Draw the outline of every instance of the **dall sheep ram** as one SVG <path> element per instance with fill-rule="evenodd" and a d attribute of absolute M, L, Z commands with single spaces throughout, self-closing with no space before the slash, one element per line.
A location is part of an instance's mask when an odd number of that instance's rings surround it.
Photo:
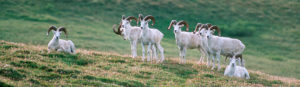
<path fill-rule="evenodd" d="M 113 26 L 113 30 L 115 33 L 116 34 L 122 36 L 124 40 L 129 40 L 131 45 L 131 49 L 132 57 L 133 58 L 137 57 L 137 44 L 141 42 L 141 35 L 142 31 L 140 27 L 135 26 L 131 26 L 130 22 L 131 22 L 132 19 L 138 22 L 136 18 L 132 16 L 127 17 L 126 19 L 124 15 L 123 14 L 121 21 L 121 23 L 119 25 L 117 30 L 115 30 L 115 27 L 116 25 Z M 142 58 L 145 58 L 144 53 L 143 54 Z"/>
<path fill-rule="evenodd" d="M 190 30 L 189 29 L 189 25 L 185 21 L 181 21 L 177 22 L 176 20 L 172 20 L 168 28 L 169 31 L 172 26 L 173 26 L 174 30 L 175 37 L 176 41 L 176 43 L 180 51 L 180 55 L 181 59 L 180 60 L 180 64 L 183 63 L 185 63 L 186 59 L 185 56 L 186 58 L 186 50 L 189 49 L 198 49 L 202 54 L 200 58 L 199 63 L 202 62 L 203 62 L 203 56 L 205 56 L 207 54 L 205 49 L 203 47 L 202 39 L 195 34 L 194 34 L 191 32 L 180 31 L 182 30 L 180 29 L 184 26 L 186 26 L 186 31 Z"/>
<path fill-rule="evenodd" d="M 60 39 L 61 31 L 63 31 L 67 37 L 67 32 L 66 28 L 62 27 L 56 28 L 55 26 L 51 26 L 48 30 L 47 35 L 48 36 L 50 31 L 54 30 L 53 31 L 53 33 L 54 35 L 52 39 L 48 44 L 48 53 L 49 53 L 53 50 L 55 51 L 64 52 L 72 54 L 73 54 L 77 53 L 75 51 L 75 47 L 74 43 L 70 40 L 66 40 Z"/>
<path fill-rule="evenodd" d="M 148 23 L 151 19 L 152 21 L 152 26 L 154 25 L 155 21 L 154 17 L 150 15 L 149 15 L 144 18 L 142 14 L 139 14 L 139 18 L 141 26 L 140 26 L 142 30 L 142 48 L 144 49 L 144 45 L 148 45 L 148 49 L 147 51 L 148 55 L 147 59 L 149 62 L 150 58 L 150 56 L 149 56 L 151 47 L 152 45 L 156 46 L 152 48 L 154 48 L 154 55 L 158 63 L 159 62 L 163 62 L 164 60 L 164 50 L 160 43 L 164 35 L 157 29 L 151 28 L 149 28 Z M 160 52 L 161 58 L 160 60 L 157 60 L 157 54 L 156 49 L 157 47 Z M 145 51 L 143 50 L 143 55 Z"/>
<path fill-rule="evenodd" d="M 230 64 L 226 67 L 224 74 L 224 76 L 234 77 L 241 78 L 250 79 L 250 76 L 246 68 L 242 66 L 238 66 L 236 63 L 237 59 L 236 61 L 236 58 L 230 58 L 231 62 L 230 60 Z"/>
<path fill-rule="evenodd" d="M 218 70 L 222 69 L 221 68 L 220 63 L 220 55 L 228 56 L 229 55 L 233 57 L 234 58 L 236 58 L 237 55 L 241 55 L 245 48 L 245 46 L 240 40 L 226 37 L 221 37 L 220 34 L 220 29 L 216 26 L 212 26 L 207 29 L 205 34 L 207 38 L 207 42 L 209 49 L 210 56 L 212 60 L 214 63 L 212 69 L 212 71 L 215 67 L 215 62 L 214 58 L 217 57 L 218 65 Z M 220 35 L 218 36 L 213 35 L 213 34 L 216 29 Z"/>

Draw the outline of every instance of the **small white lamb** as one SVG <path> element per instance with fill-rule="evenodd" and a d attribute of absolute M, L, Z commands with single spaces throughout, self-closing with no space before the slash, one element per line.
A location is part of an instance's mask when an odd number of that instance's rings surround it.
<path fill-rule="evenodd" d="M 241 66 L 239 66 L 236 64 L 236 60 L 237 61 L 235 57 L 234 57 L 230 59 L 230 63 L 226 68 L 224 74 L 224 76 L 234 77 L 241 78 L 250 79 L 250 76 L 246 68 Z"/>

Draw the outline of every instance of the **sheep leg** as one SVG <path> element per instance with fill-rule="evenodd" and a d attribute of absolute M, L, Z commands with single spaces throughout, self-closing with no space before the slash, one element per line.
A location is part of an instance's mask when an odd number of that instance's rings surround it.
<path fill-rule="evenodd" d="M 203 55 L 202 55 L 201 55 L 199 60 L 198 62 L 199 66 L 203 61 Z M 199 50 L 201 53 L 202 54 L 203 54 L 202 50 L 200 48 Z"/>
<path fill-rule="evenodd" d="M 210 59 L 210 54 L 208 54 L 207 57 L 207 63 L 206 64 L 208 68 L 210 65 L 210 61 L 209 63 Z"/>
<path fill-rule="evenodd" d="M 183 52 L 183 47 L 178 48 L 180 49 L 180 55 L 179 62 L 180 60 L 179 64 L 182 64 Z"/>
<path fill-rule="evenodd" d="M 162 63 L 165 59 L 164 58 L 164 49 L 160 44 L 160 43 L 155 44 L 157 45 L 157 47 L 160 51 L 161 58 L 160 62 Z"/>
<path fill-rule="evenodd" d="M 220 52 L 217 52 L 216 56 L 217 58 L 218 65 L 218 69 L 216 70 L 220 71 L 221 70 L 220 61 Z"/>
<path fill-rule="evenodd" d="M 156 45 L 152 45 L 152 54 L 153 54 L 156 61 L 158 61 L 157 52 L 155 46 Z"/>
<path fill-rule="evenodd" d="M 134 42 L 132 41 L 130 41 L 131 47 L 131 53 L 132 53 L 131 57 L 134 58 L 135 58 L 134 53 L 135 55 L 134 51 L 135 53 L 134 48 Z"/>
<path fill-rule="evenodd" d="M 183 58 L 183 64 L 187 63 L 186 62 L 186 48 L 183 49 L 183 55 L 184 53 Z"/>
<path fill-rule="evenodd" d="M 141 41 L 142 51 L 142 61 L 144 61 L 145 57 L 145 50 L 144 45 Z"/>
<path fill-rule="evenodd" d="M 135 41 L 133 41 L 133 48 L 134 54 L 133 52 L 134 58 L 137 57 L 137 40 Z"/>
<path fill-rule="evenodd" d="M 147 55 L 147 61 L 150 61 L 150 53 L 152 44 L 150 43 L 148 44 Z"/>
<path fill-rule="evenodd" d="M 215 54 L 212 54 L 212 60 L 213 64 L 212 62 L 212 66 L 211 70 L 214 70 L 215 66 Z"/>
<path fill-rule="evenodd" d="M 212 56 L 213 56 L 210 52 L 208 55 L 207 67 L 211 67 L 210 66 L 212 62 Z"/>
<path fill-rule="evenodd" d="M 199 62 L 200 64 L 200 62 L 203 63 L 204 63 L 204 57 L 207 57 L 207 51 L 206 53 L 205 49 L 202 48 L 198 51 L 200 51 L 202 55 L 201 56 Z M 207 59 L 207 61 L 208 61 L 208 60 Z"/>

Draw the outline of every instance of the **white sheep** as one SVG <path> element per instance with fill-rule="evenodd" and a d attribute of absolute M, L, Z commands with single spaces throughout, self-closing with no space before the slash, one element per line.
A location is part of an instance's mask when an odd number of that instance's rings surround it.
<path fill-rule="evenodd" d="M 157 54 L 156 50 L 152 51 L 154 52 L 155 60 L 156 58 L 157 62 L 163 62 L 164 60 L 164 50 L 160 43 L 164 35 L 157 29 L 151 28 L 149 28 L 148 23 L 151 19 L 152 21 L 152 25 L 154 25 L 155 21 L 154 17 L 150 15 L 149 15 L 144 18 L 143 17 L 140 13 L 139 15 L 139 18 L 141 26 L 140 26 L 142 30 L 142 48 L 144 48 L 144 45 L 148 45 L 148 49 L 147 51 L 148 55 L 147 60 L 150 60 L 150 55 L 149 57 L 150 51 L 150 49 L 153 44 L 156 48 L 158 48 L 159 49 L 161 57 L 161 60 L 157 60 Z M 144 51 L 143 52 L 144 54 Z"/>
<path fill-rule="evenodd" d="M 124 15 L 123 14 L 120 25 L 118 26 L 118 30 L 115 30 L 115 26 L 114 24 L 113 30 L 115 33 L 123 37 L 124 40 L 129 40 L 131 45 L 131 49 L 132 57 L 133 58 L 137 57 L 137 44 L 141 42 L 141 37 L 142 31 L 140 27 L 135 26 L 131 26 L 131 24 L 130 23 L 133 18 L 138 24 L 138 22 L 136 18 L 132 16 L 127 17 L 126 19 Z M 143 60 L 145 58 L 145 54 L 143 53 L 142 55 Z M 154 49 L 156 48 L 152 47 L 151 51 L 156 50 Z M 143 47 L 143 51 L 144 52 L 144 48 Z"/>
<path fill-rule="evenodd" d="M 220 63 L 220 55 L 222 55 L 226 56 L 231 55 L 235 58 L 237 55 L 241 55 L 245 48 L 245 46 L 240 40 L 226 37 L 220 37 L 220 30 L 217 26 L 210 26 L 206 31 L 207 42 L 209 49 L 210 56 L 212 60 L 214 63 L 212 69 L 212 71 L 215 67 L 215 62 L 214 58 L 217 57 L 218 65 L 218 70 L 222 69 L 221 68 Z M 213 34 L 215 30 L 217 30 L 219 34 L 219 36 L 217 36 L 213 35 Z"/>
<path fill-rule="evenodd" d="M 209 49 L 206 36 L 203 35 L 205 34 L 200 34 L 206 32 L 205 29 L 205 28 L 213 25 L 209 24 L 205 24 L 197 23 L 197 24 L 193 33 L 199 36 L 201 40 L 202 44 L 202 49 L 205 49 L 203 50 L 205 54 L 207 59 L 207 64 L 206 62 L 207 66 L 209 66 L 211 61 L 209 61 L 210 50 L 209 52 L 210 49 Z M 201 61 L 205 60 L 202 58 L 204 57 L 200 58 Z M 199 32 L 196 31 L 200 30 L 199 31 Z"/>
<path fill-rule="evenodd" d="M 54 30 L 53 31 L 53 33 L 54 35 L 52 39 L 48 44 L 48 53 L 49 53 L 53 50 L 55 51 L 64 52 L 72 54 L 73 54 L 77 53 L 75 51 L 75 47 L 74 43 L 70 40 L 66 40 L 60 39 L 61 30 L 62 31 L 63 31 L 67 37 L 67 33 L 66 28 L 62 27 L 59 27 L 58 30 L 55 26 L 51 26 L 48 30 L 47 35 L 48 36 L 50 31 Z"/>
<path fill-rule="evenodd" d="M 186 59 L 185 56 L 186 58 L 186 50 L 189 49 L 198 49 L 202 54 L 200 58 L 199 63 L 202 62 L 203 62 L 203 56 L 205 56 L 207 54 L 205 49 L 203 47 L 202 39 L 198 36 L 192 32 L 189 32 L 181 31 L 181 28 L 184 26 L 186 26 L 186 31 L 188 31 L 189 26 L 185 21 L 181 21 L 177 22 L 176 20 L 172 20 L 168 28 L 169 30 L 173 24 L 174 31 L 176 42 L 177 45 L 180 51 L 180 55 L 181 59 L 180 60 L 180 64 L 183 63 L 185 63 Z"/>
<path fill-rule="evenodd" d="M 241 78 L 250 79 L 250 76 L 246 68 L 242 66 L 238 66 L 236 63 L 236 61 L 237 61 L 235 57 L 234 57 L 229 60 L 231 60 L 230 63 L 226 68 L 224 74 L 224 76 L 234 77 Z"/>

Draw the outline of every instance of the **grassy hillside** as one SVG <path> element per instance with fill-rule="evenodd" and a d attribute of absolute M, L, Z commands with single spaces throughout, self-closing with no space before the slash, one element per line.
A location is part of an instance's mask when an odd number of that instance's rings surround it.
<path fill-rule="evenodd" d="M 223 36 L 233 37 L 242 40 L 247 47 L 245 51 L 246 66 L 250 69 L 255 70 L 259 70 L 268 74 L 299 78 L 300 67 L 297 67 L 300 61 L 299 54 L 300 50 L 299 27 L 299 9 L 300 3 L 296 0 L 278 0 L 274 1 L 262 0 L 250 0 L 252 1 L 242 0 L 238 1 L 234 0 L 210 1 L 212 0 L 194 0 L 190 1 L 174 0 L 166 0 L 162 1 L 156 0 L 144 0 L 146 1 L 134 0 L 127 1 L 121 0 L 34 0 L 0 0 L 0 39 L 8 41 L 19 42 L 36 45 L 46 45 L 52 36 L 46 36 L 46 30 L 50 25 L 65 26 L 69 31 L 69 38 L 63 39 L 70 39 L 75 43 L 77 48 L 83 48 L 89 50 L 95 50 L 105 52 L 114 52 L 129 55 L 130 51 L 129 42 L 121 39 L 120 37 L 113 34 L 111 28 L 113 24 L 119 23 L 121 15 L 132 16 L 136 16 L 140 13 L 145 15 L 152 14 L 157 20 L 155 27 L 164 33 L 165 37 L 162 42 L 162 45 L 165 49 L 166 58 L 171 58 L 178 57 L 178 49 L 175 43 L 174 34 L 166 29 L 169 23 L 172 19 L 181 20 L 186 20 L 191 26 L 190 30 L 193 30 L 196 23 L 210 23 L 220 26 Z M 194 50 L 188 50 L 187 58 L 197 60 L 200 56 L 198 51 Z M 142 52 L 138 51 L 139 55 Z"/>
<path fill-rule="evenodd" d="M 135 87 L 150 86 L 148 87 L 157 86 L 299 86 L 299 80 L 280 77 L 275 77 L 251 71 L 250 75 L 251 79 L 247 80 L 225 77 L 223 76 L 224 68 L 219 72 L 212 71 L 204 65 L 199 65 L 194 62 L 189 61 L 187 64 L 178 64 L 178 61 L 173 59 L 169 59 L 163 64 L 158 64 L 147 62 L 143 62 L 138 59 L 134 59 L 116 54 L 112 53 L 106 53 L 94 51 L 80 50 L 78 54 L 74 55 L 59 53 L 52 53 L 48 54 L 45 46 L 36 46 L 0 41 L 0 80 L 0 85 L 15 86 L 106 86 L 126 86 Z"/>

